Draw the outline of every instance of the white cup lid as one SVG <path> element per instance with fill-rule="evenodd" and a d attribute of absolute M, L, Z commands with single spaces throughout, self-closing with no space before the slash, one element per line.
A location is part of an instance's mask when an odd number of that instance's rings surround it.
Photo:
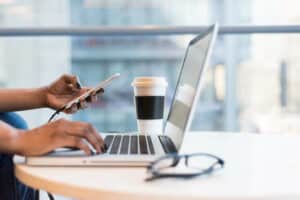
<path fill-rule="evenodd" d="M 150 77 L 136 77 L 133 81 L 131 85 L 134 87 L 151 87 L 155 86 L 156 87 L 158 86 L 163 87 L 167 87 L 168 85 L 168 84 L 164 77 L 152 77 L 148 76 Z"/>

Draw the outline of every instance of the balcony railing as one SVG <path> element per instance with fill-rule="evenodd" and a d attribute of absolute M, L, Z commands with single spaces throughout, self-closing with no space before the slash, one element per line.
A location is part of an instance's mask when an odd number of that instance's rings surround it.
<path fill-rule="evenodd" d="M 40 28 L 35 27 L 23 28 L 0 28 L 0 36 L 11 37 L 22 36 L 20 37 L 29 36 L 114 36 L 147 35 L 178 35 L 193 34 L 197 34 L 203 31 L 207 26 L 144 26 L 129 27 L 123 26 L 125 27 L 62 27 Z M 221 26 L 218 34 L 271 34 L 294 33 L 300 33 L 300 25 L 253 25 L 249 26 Z"/>
<path fill-rule="evenodd" d="M 46 36 L 100 36 L 98 37 L 107 36 L 146 36 L 169 35 L 179 35 L 198 34 L 204 30 L 207 26 L 142 26 L 128 27 L 124 26 L 120 27 L 108 27 L 102 26 L 94 27 L 85 26 L 81 27 L 53 27 L 49 28 L 39 27 L 14 28 L 6 27 L 0 28 L 0 37 L 22 37 L 33 36 L 37 37 Z M 226 95 L 224 113 L 225 111 L 225 130 L 232 131 L 236 130 L 237 108 L 236 88 L 234 80 L 236 80 L 236 72 L 235 68 L 237 63 L 233 62 L 229 59 L 226 59 L 224 63 L 226 67 Z M 220 26 L 219 34 L 291 34 L 300 34 L 300 25 L 244 25 L 242 26 Z M 227 48 L 226 52 L 228 57 L 232 57 L 235 55 L 234 51 L 231 47 L 231 39 L 226 44 Z"/>

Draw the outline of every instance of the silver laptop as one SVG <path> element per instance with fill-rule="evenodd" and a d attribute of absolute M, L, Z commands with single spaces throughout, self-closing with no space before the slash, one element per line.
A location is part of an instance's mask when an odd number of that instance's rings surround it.
<path fill-rule="evenodd" d="M 211 50 L 218 31 L 218 25 L 216 24 L 207 28 L 203 33 L 192 39 L 189 43 L 186 51 L 176 89 L 165 126 L 163 135 L 151 134 L 145 135 L 134 133 L 126 133 L 104 134 L 104 139 L 108 148 L 107 153 L 89 156 L 85 156 L 83 152 L 79 150 L 59 150 L 43 156 L 33 157 L 27 157 L 26 161 L 28 165 L 51 166 L 139 166 L 146 166 L 152 161 L 163 155 L 171 153 L 175 153 L 179 151 L 182 143 L 184 135 L 189 129 L 198 100 L 202 78 L 209 59 L 211 55 Z"/>

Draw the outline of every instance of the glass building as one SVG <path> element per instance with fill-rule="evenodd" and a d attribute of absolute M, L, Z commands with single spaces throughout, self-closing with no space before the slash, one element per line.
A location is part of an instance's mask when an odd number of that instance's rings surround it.
<path fill-rule="evenodd" d="M 167 78 L 169 85 L 167 99 L 167 106 L 170 103 L 174 90 L 185 49 L 190 37 L 169 37 L 161 36 L 151 37 L 147 36 L 129 37 L 95 37 L 76 37 L 72 39 L 72 72 L 80 76 L 83 83 L 89 85 L 95 85 L 101 80 L 115 72 L 121 72 L 122 76 L 120 80 L 113 83 L 99 103 L 94 105 L 92 109 L 76 114 L 73 119 L 92 122 L 101 130 L 107 131 L 114 130 L 136 130 L 131 82 L 135 76 L 163 76 Z M 152 1 L 134 1 L 130 0 L 114 1 L 100 1 L 96 2 L 90 1 L 76 0 L 71 3 L 71 24 L 77 26 L 87 26 L 91 24 L 97 26 L 104 26 L 157 25 L 162 26 L 196 24 L 202 22 L 212 23 L 217 20 L 224 24 L 226 18 L 231 18 L 230 14 L 223 11 L 228 5 L 222 1 L 173 1 L 174 7 L 169 6 L 170 2 Z M 225 43 L 226 38 L 221 37 L 217 43 L 216 52 L 208 72 L 205 76 L 206 80 L 192 129 L 203 130 L 223 130 L 227 125 L 223 123 L 224 115 L 224 99 L 216 95 L 216 73 L 224 70 L 227 49 L 233 50 L 238 58 L 234 62 L 238 62 L 247 56 L 249 42 L 248 37 L 244 37 L 228 47 Z M 238 5 L 241 9 L 241 16 L 235 18 L 249 22 L 249 5 L 244 2 Z M 198 13 L 201 8 L 206 13 Z M 186 13 L 192 13 L 192 17 Z M 206 9 L 211 10 L 209 14 Z M 217 12 L 219 17 L 215 17 Z M 230 63 L 236 65 L 239 63 Z"/>

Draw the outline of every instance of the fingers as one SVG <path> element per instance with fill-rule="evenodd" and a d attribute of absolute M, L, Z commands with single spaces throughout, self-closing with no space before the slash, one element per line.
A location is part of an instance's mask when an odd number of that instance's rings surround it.
<path fill-rule="evenodd" d="M 78 87 L 70 83 L 68 83 L 67 86 L 67 90 L 68 90 L 74 93 L 75 92 L 79 92 L 80 90 L 81 89 L 77 88 Z"/>
<path fill-rule="evenodd" d="M 77 107 L 78 105 L 78 109 L 84 109 L 88 107 L 88 104 L 86 100 L 83 100 L 81 99 L 78 104 Z"/>
<path fill-rule="evenodd" d="M 105 143 L 103 139 L 98 132 L 92 125 L 91 128 L 93 130 L 91 130 L 96 139 L 99 144 L 100 142 L 101 148 L 101 152 L 103 152 L 103 154 L 106 150 L 106 148 Z"/>
<path fill-rule="evenodd" d="M 72 127 L 68 132 L 68 134 L 74 136 L 82 138 L 89 142 L 97 152 L 98 153 L 104 152 L 103 148 L 104 146 L 104 142 L 102 138 L 93 126 L 87 123 L 79 122 L 72 122 Z"/>
<path fill-rule="evenodd" d="M 97 97 L 104 93 L 104 89 L 102 88 L 100 88 L 100 89 L 93 92 L 92 95 Z"/>
<path fill-rule="evenodd" d="M 88 87 L 84 87 L 80 89 L 80 95 L 81 95 L 87 92 L 93 88 Z"/>
<path fill-rule="evenodd" d="M 66 74 L 62 76 L 62 77 L 67 84 L 72 86 L 69 87 L 74 87 L 72 88 L 76 89 L 74 88 L 81 89 L 81 86 L 80 81 L 78 77 L 73 75 Z"/>
<path fill-rule="evenodd" d="M 97 101 L 98 99 L 97 95 L 99 94 L 95 91 L 90 94 L 92 95 L 90 95 L 84 99 L 80 99 L 78 103 L 73 104 L 70 108 L 66 109 L 64 112 L 68 114 L 72 114 L 76 112 L 80 109 L 85 109 L 89 107 L 90 103 L 93 103 Z M 89 89 L 87 88 L 83 88 L 85 89 L 80 89 L 83 90 L 88 91 Z"/>
<path fill-rule="evenodd" d="M 66 89 L 68 92 L 77 93 L 75 92 L 80 92 L 81 88 L 81 85 L 78 77 L 73 75 L 66 74 L 61 77 L 61 78 L 65 84 Z"/>
<path fill-rule="evenodd" d="M 84 109 L 88 107 L 89 105 L 90 104 L 86 102 L 88 101 L 81 100 L 77 103 L 75 103 L 69 108 L 64 111 L 65 113 L 70 114 L 76 113 L 79 109 Z"/>
<path fill-rule="evenodd" d="M 102 138 L 97 131 L 93 126 L 87 123 L 81 122 L 72 122 L 67 120 L 61 119 L 52 123 L 51 125 L 55 126 L 55 129 L 53 131 L 54 135 L 55 135 L 57 147 L 71 147 L 78 148 L 82 150 L 88 155 L 92 154 L 91 153 L 88 143 L 95 149 L 97 153 L 105 152 L 104 142 Z"/>
<path fill-rule="evenodd" d="M 68 136 L 66 140 L 65 139 L 65 144 L 63 145 L 70 147 L 77 148 L 83 151 L 87 155 L 91 155 L 91 151 L 89 147 L 81 138 L 74 136 Z"/>
<path fill-rule="evenodd" d="M 87 102 L 92 103 L 97 101 L 98 100 L 98 96 L 100 96 L 103 92 L 104 94 L 104 89 L 100 88 L 102 89 L 96 90 L 98 91 L 93 91 L 91 95 L 86 99 Z"/>
<path fill-rule="evenodd" d="M 77 112 L 78 108 L 78 105 L 74 104 L 69 108 L 64 111 L 64 112 L 68 114 L 72 114 L 76 112 Z"/>
<path fill-rule="evenodd" d="M 95 94 L 99 94 L 104 93 L 104 89 L 102 88 L 101 88 L 95 92 L 97 93 Z"/>
<path fill-rule="evenodd" d="M 96 102 L 98 99 L 97 95 L 93 94 L 92 94 L 86 98 L 85 101 L 85 102 L 89 104 L 92 103 Z"/>

